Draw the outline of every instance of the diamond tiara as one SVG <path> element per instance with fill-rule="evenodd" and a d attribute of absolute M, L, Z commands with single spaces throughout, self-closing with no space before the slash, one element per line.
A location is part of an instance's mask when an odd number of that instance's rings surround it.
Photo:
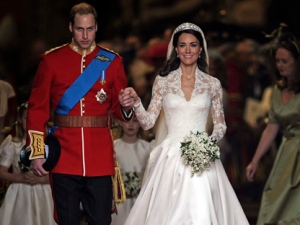
<path fill-rule="evenodd" d="M 187 22 L 185 23 L 184 23 L 180 25 L 174 30 L 174 34 L 180 31 L 190 29 L 197 31 L 201 33 L 202 33 L 202 30 L 196 25 L 192 23 Z"/>

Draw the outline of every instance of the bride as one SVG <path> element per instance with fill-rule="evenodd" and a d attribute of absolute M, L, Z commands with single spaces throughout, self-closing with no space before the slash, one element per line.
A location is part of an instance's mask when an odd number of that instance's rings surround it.
<path fill-rule="evenodd" d="M 166 129 L 166 137 L 155 147 L 150 156 L 140 193 L 124 225 L 237 225 L 244 225 L 249 224 L 221 163 L 218 158 L 209 168 L 200 173 L 191 176 L 193 167 L 185 164 L 181 155 L 181 143 L 186 135 L 192 132 L 205 132 L 209 109 L 212 113 L 214 126 L 212 134 L 209 138 L 214 141 L 219 141 L 224 135 L 226 131 L 222 101 L 222 89 L 219 80 L 207 74 L 208 60 L 206 41 L 203 32 L 197 25 L 190 23 L 183 23 L 174 30 L 168 49 L 166 66 L 159 72 L 154 82 L 150 104 L 146 112 L 140 100 L 133 88 L 128 88 L 120 92 L 120 101 L 123 106 L 129 106 L 126 100 L 130 97 L 134 99 L 134 107 L 135 113 L 143 129 L 147 130 L 153 127 L 161 109 L 163 109 L 166 127 L 158 128 L 161 133 Z"/>

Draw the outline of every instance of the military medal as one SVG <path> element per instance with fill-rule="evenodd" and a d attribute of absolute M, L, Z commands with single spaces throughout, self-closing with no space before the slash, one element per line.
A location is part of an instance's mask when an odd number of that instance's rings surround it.
<path fill-rule="evenodd" d="M 106 93 L 103 89 L 103 87 L 100 91 L 99 90 L 95 96 L 98 102 L 100 102 L 101 105 L 105 100 L 106 102 L 107 97 Z"/>
<path fill-rule="evenodd" d="M 103 86 L 106 82 L 106 71 L 104 70 L 101 71 L 100 80 L 100 82 Z"/>

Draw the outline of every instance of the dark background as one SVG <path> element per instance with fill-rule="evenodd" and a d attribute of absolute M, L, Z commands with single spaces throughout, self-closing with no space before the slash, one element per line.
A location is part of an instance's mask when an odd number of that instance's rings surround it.
<path fill-rule="evenodd" d="M 195 7 L 188 10 L 178 9 L 171 14 L 173 6 L 178 2 L 185 1 L 167 0 L 111 0 L 107 1 L 93 0 L 85 1 L 91 4 L 98 10 L 98 28 L 97 41 L 120 38 L 124 38 L 130 33 L 134 33 L 138 34 L 146 41 L 152 37 L 160 34 L 168 27 L 173 27 L 183 22 L 187 21 L 196 23 L 203 29 L 205 33 L 212 32 L 221 39 L 227 39 L 230 41 L 247 37 L 255 39 L 262 43 L 267 41 L 262 32 L 268 33 L 277 28 L 280 22 L 285 22 L 298 38 L 300 35 L 300 22 L 299 18 L 300 8 L 300 0 L 198 0 L 200 4 Z M 20 74 L 30 60 L 29 56 L 32 43 L 38 39 L 42 39 L 46 41 L 49 48 L 61 45 L 70 41 L 71 35 L 68 29 L 69 16 L 69 12 L 72 6 L 80 2 L 76 0 L 64 0 L 60 1 L 48 0 L 0 0 L 0 25 L 4 19 L 9 17 L 11 24 L 8 29 L 0 29 L 0 45 L 1 57 L 8 68 L 15 74 Z M 247 3 L 249 6 L 249 10 L 236 10 L 237 6 Z M 260 2 L 260 6 L 251 7 L 251 3 Z M 228 13 L 225 16 L 220 13 L 223 9 Z M 144 5 L 140 4 L 144 1 Z"/>

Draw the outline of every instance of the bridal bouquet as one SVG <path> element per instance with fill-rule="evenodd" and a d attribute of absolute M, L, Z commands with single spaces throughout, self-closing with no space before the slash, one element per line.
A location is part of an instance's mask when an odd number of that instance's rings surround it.
<path fill-rule="evenodd" d="M 219 148 L 216 144 L 216 142 L 212 140 L 208 136 L 206 132 L 197 132 L 195 133 L 191 132 L 185 137 L 181 143 L 181 147 L 182 153 L 181 155 L 186 165 L 190 165 L 192 168 L 192 176 L 195 174 L 201 174 L 204 170 L 209 168 L 212 163 L 217 159 L 220 159 L 220 153 Z"/>
<path fill-rule="evenodd" d="M 122 173 L 122 178 L 124 183 L 126 194 L 128 197 L 132 197 L 136 196 L 139 192 L 141 187 L 141 180 L 137 172 L 126 172 Z"/>

